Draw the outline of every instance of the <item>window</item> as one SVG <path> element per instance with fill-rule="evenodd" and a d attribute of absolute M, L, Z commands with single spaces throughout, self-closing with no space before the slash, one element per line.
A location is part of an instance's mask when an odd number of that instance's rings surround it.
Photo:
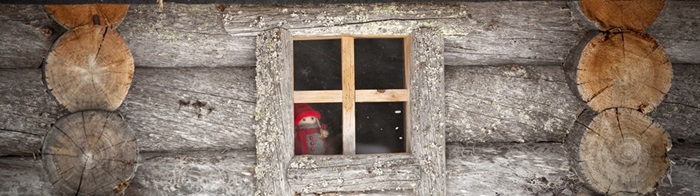
<path fill-rule="evenodd" d="M 326 150 L 324 154 L 345 154 L 396 153 L 407 152 L 406 136 L 408 125 L 408 120 L 409 80 L 408 52 L 409 44 L 407 36 L 357 37 L 351 36 L 342 36 L 338 37 L 296 37 L 293 43 L 294 50 L 293 71 L 294 91 L 293 98 L 295 105 L 307 104 L 311 107 L 294 108 L 297 110 L 314 110 L 320 113 L 321 121 L 328 126 L 327 148 L 317 145 Z M 309 139 L 315 137 L 310 135 L 306 138 L 298 132 L 293 140 L 298 143 L 313 144 Z M 310 145 L 304 149 L 304 154 L 309 154 Z M 294 122 L 296 127 L 299 122 Z M 299 144 L 294 148 L 300 148 Z"/>
<path fill-rule="evenodd" d="M 341 70 L 321 68 L 308 70 L 295 69 L 292 32 L 281 28 L 274 28 L 262 32 L 256 39 L 256 82 L 257 98 L 255 116 L 256 154 L 256 195 L 278 195 L 356 192 L 369 192 L 387 190 L 406 192 L 417 195 L 446 195 L 444 119 L 445 115 L 444 68 L 443 61 L 444 39 L 440 31 L 434 28 L 420 28 L 413 30 L 408 37 L 390 37 L 378 40 L 361 37 L 342 36 L 334 38 L 312 39 L 306 40 L 319 40 L 316 44 L 342 48 L 337 52 L 322 50 L 322 53 L 331 57 L 297 57 L 297 60 L 314 61 L 324 64 L 340 64 Z M 363 112 L 378 108 L 403 113 L 399 118 L 405 125 L 405 153 L 374 154 L 346 153 L 339 155 L 315 156 L 294 156 L 294 102 L 303 102 L 317 107 L 343 111 L 333 117 L 340 119 L 341 136 L 348 136 L 351 130 L 362 131 Z M 384 76 L 377 79 L 382 81 L 366 82 L 376 79 L 364 79 L 363 71 L 383 71 L 374 67 L 364 68 L 358 63 L 364 60 L 354 57 L 373 52 L 362 51 L 363 44 L 355 43 L 391 41 L 392 38 L 400 38 L 403 42 L 404 70 L 403 81 L 397 85 L 382 80 L 398 78 L 384 75 L 397 73 L 377 73 Z M 364 141 L 353 136 L 343 139 L 343 145 L 353 145 L 350 141 L 371 143 L 377 141 Z M 306 74 L 311 78 L 307 86 L 295 76 L 296 71 L 300 74 Z M 325 78 L 328 82 L 319 83 L 315 77 Z M 344 118 L 343 113 L 354 114 L 352 118 Z M 355 82 L 349 82 L 345 75 L 351 75 Z M 356 69 L 343 69 L 353 64 Z M 341 58 L 340 62 L 334 62 L 332 58 Z M 355 149 L 346 146 L 341 150 Z M 350 130 L 346 125 L 356 126 Z"/>

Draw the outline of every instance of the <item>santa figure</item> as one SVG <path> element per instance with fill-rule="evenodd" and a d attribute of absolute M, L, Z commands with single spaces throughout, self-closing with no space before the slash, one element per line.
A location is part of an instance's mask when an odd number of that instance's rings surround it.
<path fill-rule="evenodd" d="M 312 108 L 307 103 L 300 103 L 298 104 L 294 104 L 294 110 L 295 116 L 294 123 L 295 131 L 294 135 L 295 145 L 295 155 L 303 155 L 310 154 L 314 155 L 325 154 L 328 147 L 328 145 L 325 139 L 328 135 L 327 127 L 324 123 L 323 126 L 320 121 L 321 117 L 320 113 Z"/>

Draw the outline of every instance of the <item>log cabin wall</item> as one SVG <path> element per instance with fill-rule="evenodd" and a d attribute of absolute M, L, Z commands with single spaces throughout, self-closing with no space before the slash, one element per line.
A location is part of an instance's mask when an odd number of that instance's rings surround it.
<path fill-rule="evenodd" d="M 198 5 L 166 3 L 162 12 L 156 5 L 132 5 L 119 30 L 131 49 L 136 67 L 131 88 L 123 104 L 118 110 L 136 134 L 142 161 L 126 195 L 176 195 L 200 193 L 218 195 L 250 195 L 254 193 L 255 137 L 253 128 L 255 105 L 255 36 L 263 30 L 281 25 L 295 34 L 316 34 L 350 32 L 373 34 L 400 34 L 421 26 L 438 27 L 445 35 L 445 68 L 447 154 L 446 163 L 448 195 L 533 195 L 537 194 L 568 195 L 589 191 L 579 183 L 571 168 L 562 144 L 578 113 L 585 107 L 569 89 L 561 66 L 569 52 L 585 32 L 597 28 L 582 15 L 577 2 L 559 1 L 537 1 L 507 2 L 488 2 L 388 4 L 290 5 Z M 52 44 L 65 30 L 48 17 L 41 5 L 5 5 L 0 5 L 0 101 L 0 195 L 48 195 L 50 183 L 45 180 L 38 151 L 45 135 L 55 121 L 69 112 L 59 107 L 42 82 L 41 66 Z M 700 54 L 700 1 L 667 1 L 665 8 L 647 32 L 657 39 L 673 63 L 674 73 L 671 89 L 661 105 L 648 115 L 669 133 L 675 145 L 668 155 L 673 162 L 670 177 L 658 186 L 660 195 L 700 195 L 700 131 L 696 126 L 700 121 Z M 376 194 L 403 194 L 389 191 Z"/>

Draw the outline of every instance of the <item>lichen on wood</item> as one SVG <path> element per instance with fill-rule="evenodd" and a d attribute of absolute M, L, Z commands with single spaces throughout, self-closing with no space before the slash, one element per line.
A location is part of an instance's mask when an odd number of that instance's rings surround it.
<path fill-rule="evenodd" d="M 422 27 L 413 31 L 410 36 L 410 98 L 409 102 L 410 108 L 410 132 L 407 136 L 410 145 L 409 150 L 418 160 L 420 164 L 420 172 L 419 184 L 415 191 L 416 195 L 446 195 L 445 146 L 445 118 L 446 114 L 445 95 L 444 58 L 444 38 L 442 33 L 439 29 Z"/>
<path fill-rule="evenodd" d="M 131 130 L 126 124 L 121 117 L 114 113 L 103 111 L 83 111 L 60 118 L 45 137 L 41 152 L 44 168 L 48 175 L 48 180 L 53 186 L 55 192 L 60 195 L 74 194 L 89 195 L 118 195 L 122 194 L 134 176 L 138 165 L 138 149 L 135 138 Z"/>
<path fill-rule="evenodd" d="M 274 28 L 261 32 L 258 36 L 256 42 L 256 55 L 257 59 L 256 72 L 257 101 L 255 115 L 256 153 L 257 157 L 255 175 L 257 189 L 254 195 L 291 195 L 292 191 L 286 177 L 288 165 L 293 155 L 293 102 L 292 97 L 293 87 L 292 82 L 293 44 L 291 33 L 285 29 L 279 28 Z"/>

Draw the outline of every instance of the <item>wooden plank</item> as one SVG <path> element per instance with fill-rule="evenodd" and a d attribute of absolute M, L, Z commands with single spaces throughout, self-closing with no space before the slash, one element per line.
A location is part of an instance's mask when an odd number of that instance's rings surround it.
<path fill-rule="evenodd" d="M 0 43 L 2 43 L 2 47 L 0 47 L 0 58 L 3 58 L 0 62 L 0 68 L 37 68 L 41 66 L 45 57 L 46 57 L 52 44 L 65 30 L 52 20 L 44 11 L 43 6 L 37 5 L 0 5 L 0 29 L 4 29 L 0 34 Z"/>
<path fill-rule="evenodd" d="M 443 57 L 444 41 L 442 32 L 435 28 L 418 28 L 410 36 L 411 47 L 410 52 L 411 73 L 410 94 L 410 110 L 414 115 L 410 116 L 411 127 L 410 132 L 410 153 L 418 159 L 421 169 L 419 185 L 415 190 L 416 195 L 446 195 L 445 146 L 445 113 L 445 78 Z"/>
<path fill-rule="evenodd" d="M 319 156 L 296 156 L 293 158 L 287 173 L 287 178 L 293 190 L 298 193 L 343 192 L 355 192 L 371 190 L 412 190 L 418 186 L 417 182 L 420 172 L 418 161 L 412 155 L 404 154 L 395 154 L 385 155 L 351 155 Z"/>
<path fill-rule="evenodd" d="M 378 90 L 355 90 L 356 98 L 355 102 L 405 102 L 409 100 L 409 90 L 401 89 L 382 89 Z"/>
<path fill-rule="evenodd" d="M 188 152 L 173 154 L 150 153 L 142 154 L 142 160 L 135 177 L 126 191 L 124 195 L 190 195 L 194 194 L 213 195 L 253 195 L 255 188 L 254 179 L 255 155 L 254 151 L 249 150 L 247 151 L 230 151 Z"/>
<path fill-rule="evenodd" d="M 285 177 L 289 162 L 293 155 L 293 137 L 294 129 L 293 116 L 294 112 L 292 100 L 293 92 L 293 75 L 292 71 L 293 65 L 293 42 L 291 34 L 287 30 L 278 28 L 263 31 L 257 38 L 256 43 L 257 64 L 256 71 L 256 96 L 257 100 L 255 112 L 256 160 L 256 174 L 255 186 L 260 188 L 256 190 L 255 195 L 291 195 L 292 191 L 290 186 Z"/>
<path fill-rule="evenodd" d="M 355 155 L 355 101 L 356 97 L 355 93 L 355 67 L 354 62 L 355 58 L 354 53 L 354 39 L 351 37 L 342 37 L 341 40 L 342 72 L 343 100 L 342 104 L 343 110 L 342 138 L 343 144 L 343 155 Z"/>
<path fill-rule="evenodd" d="M 343 94 L 342 96 L 343 91 L 339 90 L 317 90 L 313 91 L 294 91 L 293 95 L 294 103 L 339 103 L 343 101 Z"/>

